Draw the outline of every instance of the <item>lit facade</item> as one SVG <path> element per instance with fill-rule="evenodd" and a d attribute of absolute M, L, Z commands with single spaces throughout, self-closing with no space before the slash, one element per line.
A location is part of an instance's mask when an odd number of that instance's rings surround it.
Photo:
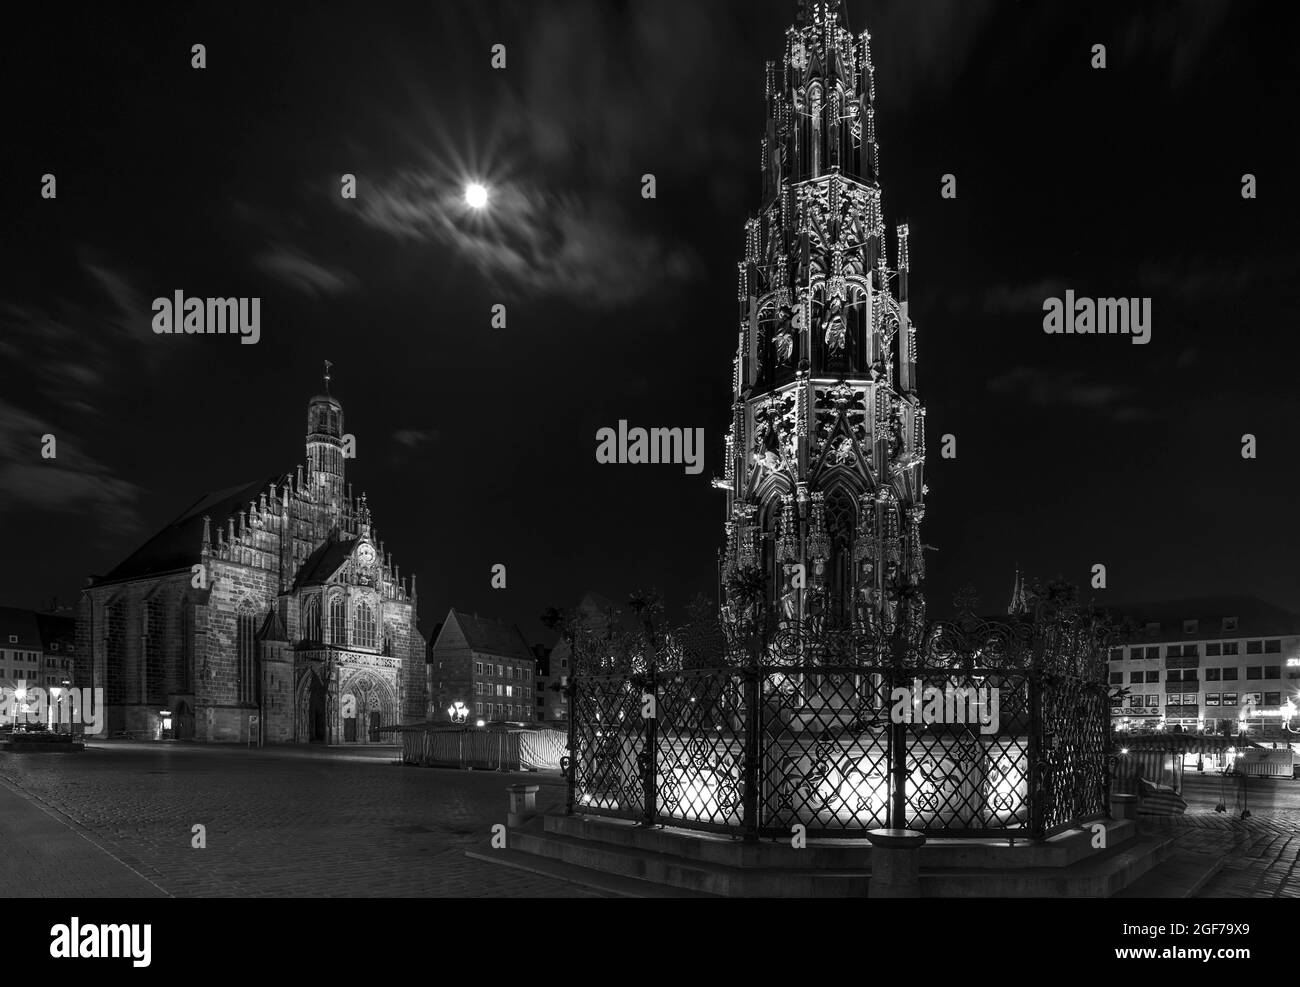
<path fill-rule="evenodd" d="M 1133 608 L 1131 614 L 1137 629 L 1122 646 L 1111 650 L 1109 667 L 1111 693 L 1124 689 L 1128 694 L 1112 701 L 1112 717 L 1118 731 L 1138 731 L 1158 729 L 1278 738 L 1290 712 L 1287 704 L 1300 705 L 1300 617 L 1252 598 L 1234 598 L 1221 601 L 1192 601 Z"/>
<path fill-rule="evenodd" d="M 417 629 L 415 578 L 403 578 L 373 526 L 365 495 L 354 497 L 345 477 L 347 439 L 341 402 L 327 393 L 312 398 L 307 408 L 306 467 L 203 496 L 103 578 L 93 579 L 77 610 L 78 685 L 104 689 L 109 735 L 242 742 L 381 743 L 377 728 L 423 719 L 425 711 L 424 642 Z"/>
<path fill-rule="evenodd" d="M 430 705 L 428 719 L 434 722 L 451 722 L 449 711 L 459 702 L 469 711 L 468 722 L 535 722 L 536 661 L 533 652 L 516 626 L 451 609 L 430 645 L 428 665 Z"/>
<path fill-rule="evenodd" d="M 726 441 L 725 476 L 715 482 L 727 491 L 725 578 L 733 606 L 738 582 L 761 574 L 766 600 L 784 620 L 822 619 L 837 624 L 891 625 L 898 617 L 923 620 L 921 523 L 924 513 L 925 412 L 917 395 L 917 337 L 908 309 L 908 227 L 896 226 L 892 266 L 884 217 L 874 116 L 874 76 L 869 33 L 850 34 L 839 1 L 802 3 L 796 23 L 788 29 L 783 58 L 766 64 L 767 129 L 761 143 L 762 178 L 761 209 L 746 225 L 744 258 L 740 263 L 738 344 L 732 367 L 733 417 Z"/>

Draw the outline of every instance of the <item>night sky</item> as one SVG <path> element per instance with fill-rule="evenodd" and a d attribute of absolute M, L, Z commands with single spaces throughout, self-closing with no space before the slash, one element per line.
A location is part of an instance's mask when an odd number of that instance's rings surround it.
<path fill-rule="evenodd" d="M 531 639 L 546 639 L 537 615 L 595 590 L 615 599 L 655 586 L 675 613 L 696 593 L 714 593 L 724 494 L 711 488 L 728 422 L 743 223 L 758 208 L 764 60 L 779 59 L 796 0 L 509 3 L 462 0 L 411 5 L 223 4 L 50 8 L 6 24 L 0 254 L 0 602 L 23 607 L 73 601 L 88 575 L 105 573 L 203 492 L 237 485 L 302 463 L 305 411 L 327 358 L 359 453 L 347 470 L 403 574 L 418 572 L 421 624 L 429 630 L 451 606 L 516 621 Z M 1031 575 L 1086 583 L 1094 562 L 1109 567 L 1103 602 L 1248 592 L 1298 610 L 1296 309 L 1298 298 L 1295 5 L 1256 3 L 855 2 L 847 4 L 850 28 L 872 30 L 886 222 L 911 224 L 911 311 L 918 328 L 920 393 L 928 409 L 928 597 L 939 612 L 970 582 L 990 609 L 1005 607 L 1017 563 Z M 1141 347 L 1122 336 L 1046 336 L 1041 302 L 1069 287 L 1081 295 L 1152 297 L 1153 340 Z M 153 334 L 150 301 L 180 289 L 193 296 L 260 296 L 262 340 Z M 708 450 L 702 475 L 667 465 L 597 465 L 594 433 L 621 420 L 648 427 L 704 427 Z M 471 217 L 457 203 L 467 178 L 492 187 L 491 208 Z M 57 435 L 58 460 L 40 459 L 40 435 Z M 339 197 L 341 174 L 357 175 L 357 200 Z M 40 175 L 57 175 L 57 200 L 41 199 Z M 957 436 L 957 459 L 938 458 L 942 434 Z M 1242 174 L 1257 175 L 1258 199 L 1242 200 Z M 507 590 L 489 587 L 494 563 L 507 565 Z M 207 45 L 207 69 L 190 68 L 192 44 Z M 940 199 L 942 174 L 956 175 L 958 198 Z M 658 198 L 641 199 L 642 174 L 656 175 Z M 1258 437 L 1258 459 L 1241 458 L 1245 432 Z M 507 69 L 490 67 L 494 43 L 507 45 Z M 1107 45 L 1107 69 L 1089 68 L 1096 43 Z M 507 305 L 507 328 L 489 325 L 495 303 Z"/>

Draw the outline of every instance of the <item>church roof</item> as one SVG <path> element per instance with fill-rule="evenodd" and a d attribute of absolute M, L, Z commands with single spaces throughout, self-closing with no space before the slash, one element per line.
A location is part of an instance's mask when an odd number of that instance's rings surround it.
<path fill-rule="evenodd" d="M 328 581 L 346 560 L 359 543 L 355 538 L 348 540 L 330 540 L 317 547 L 301 566 L 295 578 L 294 589 L 314 585 L 320 585 Z"/>
<path fill-rule="evenodd" d="M 257 640 L 276 642 L 287 642 L 289 637 L 276 608 L 272 606 L 256 636 Z"/>
<path fill-rule="evenodd" d="M 224 526 L 228 519 L 254 501 L 274 483 L 284 481 L 284 475 L 277 474 L 258 481 L 206 494 L 201 497 L 109 573 L 94 582 L 99 585 L 185 569 L 199 562 L 202 545 L 204 516 L 210 517 L 214 536 L 218 527 Z"/>

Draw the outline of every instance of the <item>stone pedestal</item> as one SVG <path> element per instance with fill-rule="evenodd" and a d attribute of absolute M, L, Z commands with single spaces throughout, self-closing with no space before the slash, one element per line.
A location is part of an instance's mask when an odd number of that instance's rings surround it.
<path fill-rule="evenodd" d="M 535 784 L 517 784 L 506 787 L 509 794 L 509 809 L 507 823 L 509 827 L 514 828 L 519 826 L 536 815 L 536 794 L 540 787 Z"/>
<path fill-rule="evenodd" d="M 919 877 L 919 851 L 926 841 L 924 834 L 912 830 L 881 828 L 867 831 L 866 836 L 872 845 L 871 876 L 868 888 L 868 898 L 909 898 L 921 896 Z"/>
<path fill-rule="evenodd" d="M 1127 819 L 1133 819 L 1137 818 L 1138 796 L 1127 794 L 1111 794 L 1110 799 L 1111 817 L 1118 820 Z"/>

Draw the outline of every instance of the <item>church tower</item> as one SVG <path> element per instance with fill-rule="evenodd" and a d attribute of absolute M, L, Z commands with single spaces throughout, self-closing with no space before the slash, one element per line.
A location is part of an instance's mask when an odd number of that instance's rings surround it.
<path fill-rule="evenodd" d="M 908 313 L 908 230 L 898 225 L 891 267 L 881 200 L 880 166 L 874 119 L 875 85 L 869 33 L 851 35 L 840 0 L 802 0 L 781 61 L 766 63 L 766 130 L 762 142 L 762 188 L 760 212 L 746 223 L 744 259 L 739 265 L 739 344 L 733 364 L 733 418 L 726 442 L 726 474 L 715 483 L 727 491 L 725 574 L 732 608 L 740 585 L 764 584 L 763 596 L 780 620 L 810 620 L 825 626 L 892 629 L 900 619 L 923 620 L 921 523 L 923 516 L 924 410 L 917 395 L 917 337 Z"/>
<path fill-rule="evenodd" d="M 325 392 L 311 398 L 308 409 L 306 445 L 308 490 L 317 503 L 336 517 L 342 512 L 345 501 L 344 491 L 343 414 L 341 403 L 329 393 L 329 365 L 327 364 L 324 380 Z"/>

